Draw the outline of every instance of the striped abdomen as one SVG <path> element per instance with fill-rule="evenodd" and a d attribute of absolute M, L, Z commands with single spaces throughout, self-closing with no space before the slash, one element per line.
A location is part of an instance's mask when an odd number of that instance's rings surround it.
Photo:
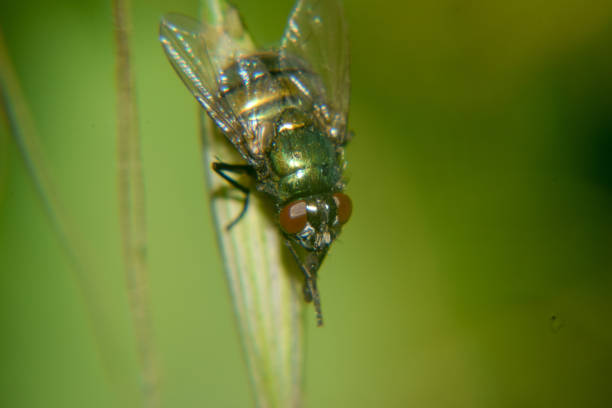
<path fill-rule="evenodd" d="M 308 118 L 313 116 L 314 104 L 322 98 L 322 88 L 320 79 L 310 71 L 302 61 L 296 58 L 286 58 L 281 61 L 279 54 L 275 52 L 264 52 L 242 57 L 224 71 L 221 76 L 220 94 L 234 112 L 248 127 L 252 131 L 250 135 L 245 135 L 249 150 L 256 156 L 264 153 L 279 125 L 279 118 L 283 113 L 289 110 L 303 113 L 302 118 Z M 304 125 L 298 121 L 295 126 Z M 285 127 L 292 124 L 285 123 Z"/>

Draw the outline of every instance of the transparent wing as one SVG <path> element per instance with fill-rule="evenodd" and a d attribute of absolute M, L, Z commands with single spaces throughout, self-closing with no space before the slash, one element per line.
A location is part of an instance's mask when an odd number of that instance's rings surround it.
<path fill-rule="evenodd" d="M 313 101 L 322 119 L 328 128 L 329 135 L 341 144 L 345 143 L 349 137 L 346 127 L 348 116 L 350 86 L 349 73 L 349 52 L 348 29 L 341 5 L 338 0 L 299 0 L 288 23 L 281 45 L 281 62 L 290 60 L 292 56 L 301 58 L 309 64 L 312 71 L 321 78 L 323 89 L 313 94 Z M 302 83 L 310 80 L 305 77 L 308 73 L 298 73 L 294 74 L 294 78 L 297 83 Z"/>
<path fill-rule="evenodd" d="M 239 45 L 221 30 L 216 30 L 196 20 L 186 16 L 175 14 L 168 14 L 162 20 L 160 26 L 160 40 L 167 55 L 173 67 L 190 91 L 204 108 L 211 118 L 246 160 L 253 160 L 244 140 L 249 131 L 244 122 L 234 110 L 227 99 L 223 97 L 221 91 L 224 81 L 222 68 L 225 64 L 229 64 L 234 56 L 240 53 Z"/>
<path fill-rule="evenodd" d="M 276 64 L 278 59 L 277 54 L 268 52 L 241 56 L 235 59 L 233 63 L 225 69 L 221 79 L 221 94 L 231 108 L 239 117 L 244 127 L 248 130 L 243 136 L 244 147 L 254 159 L 262 159 L 274 133 L 272 128 L 273 124 L 272 120 L 281 108 L 290 90 L 271 74 L 271 64 Z"/>

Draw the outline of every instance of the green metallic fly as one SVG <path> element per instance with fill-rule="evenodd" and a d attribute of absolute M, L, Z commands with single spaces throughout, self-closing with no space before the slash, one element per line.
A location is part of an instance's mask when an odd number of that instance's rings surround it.
<path fill-rule="evenodd" d="M 173 14 L 165 16 L 161 23 L 160 40 L 174 69 L 220 130 L 245 160 L 243 164 L 213 163 L 213 169 L 233 186 L 246 194 L 243 210 L 228 228 L 235 224 L 248 209 L 249 190 L 226 173 L 241 173 L 255 177 L 257 190 L 267 194 L 275 205 L 278 222 L 287 246 L 305 275 L 304 293 L 307 301 L 313 301 L 317 312 L 318 324 L 322 325 L 322 315 L 316 282 L 317 272 L 331 244 L 338 236 L 344 224 L 349 220 L 352 210 L 351 200 L 343 191 L 345 187 L 343 173 L 346 166 L 343 149 L 352 135 L 347 129 L 349 101 L 349 57 L 347 27 L 340 3 L 335 0 L 298 0 L 290 18 L 279 48 L 244 54 L 231 33 L 221 33 L 206 24 L 184 16 Z"/>

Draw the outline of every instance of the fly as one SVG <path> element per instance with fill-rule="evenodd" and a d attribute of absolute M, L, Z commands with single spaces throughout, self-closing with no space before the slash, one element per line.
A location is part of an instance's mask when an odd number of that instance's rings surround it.
<path fill-rule="evenodd" d="M 345 181 L 343 174 L 345 169 L 344 148 L 352 135 L 347 129 L 349 98 L 349 54 L 347 25 L 339 2 L 335 0 L 298 0 L 278 48 L 251 53 L 244 53 L 235 32 L 220 32 L 211 26 L 181 15 L 171 14 L 163 18 L 160 29 L 160 41 L 174 69 L 219 129 L 244 159 L 244 163 L 236 164 L 213 162 L 213 170 L 246 196 L 241 214 L 227 227 L 232 227 L 246 213 L 250 191 L 229 175 L 241 173 L 255 177 L 256 189 L 270 197 L 276 209 L 277 221 L 289 249 L 305 276 L 304 294 L 307 301 L 313 301 L 317 315 L 318 326 L 323 324 L 317 281 L 317 273 L 330 246 L 351 216 L 352 206 L 350 198 L 344 193 Z"/>

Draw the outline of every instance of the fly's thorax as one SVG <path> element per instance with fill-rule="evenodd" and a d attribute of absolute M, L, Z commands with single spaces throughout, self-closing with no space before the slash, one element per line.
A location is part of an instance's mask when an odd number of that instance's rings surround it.
<path fill-rule="evenodd" d="M 269 153 L 269 159 L 270 167 L 276 178 L 276 201 L 284 202 L 297 197 L 303 197 L 321 193 L 330 193 L 340 183 L 342 175 L 342 154 L 323 132 L 311 126 L 306 126 L 295 128 L 285 128 L 278 131 Z"/>

